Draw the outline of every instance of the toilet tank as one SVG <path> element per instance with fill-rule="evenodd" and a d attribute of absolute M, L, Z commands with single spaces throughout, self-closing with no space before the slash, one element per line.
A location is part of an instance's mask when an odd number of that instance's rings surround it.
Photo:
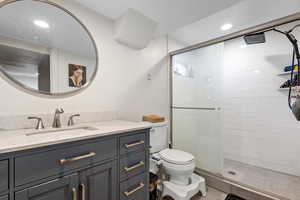
<path fill-rule="evenodd" d="M 150 147 L 151 145 L 150 153 L 156 153 L 164 149 L 168 148 L 168 144 L 169 140 L 168 135 L 168 127 L 166 122 L 161 122 L 163 123 L 152 123 L 152 128 L 150 132 Z"/>

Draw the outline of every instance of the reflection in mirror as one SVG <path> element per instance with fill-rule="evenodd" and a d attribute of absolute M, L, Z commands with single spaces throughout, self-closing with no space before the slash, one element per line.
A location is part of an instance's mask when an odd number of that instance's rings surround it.
<path fill-rule="evenodd" d="M 54 4 L 30 0 L 22 0 L 8 3 L 1 8 L 0 17 L 0 68 L 3 74 L 18 85 L 28 90 L 50 95 L 56 95 L 58 96 L 70 93 L 85 87 L 91 82 L 95 75 L 97 70 L 97 54 L 94 42 L 86 28 L 72 15 L 68 12 Z"/>

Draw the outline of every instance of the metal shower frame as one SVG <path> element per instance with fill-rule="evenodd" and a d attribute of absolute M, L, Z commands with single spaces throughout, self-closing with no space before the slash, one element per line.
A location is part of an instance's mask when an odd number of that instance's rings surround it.
<path fill-rule="evenodd" d="M 177 107 L 173 107 L 173 65 L 172 60 L 173 62 L 173 56 L 191 51 L 219 43 L 238 38 L 243 36 L 249 34 L 260 32 L 262 32 L 273 28 L 279 26 L 300 20 L 300 12 L 298 12 L 298 13 L 281 18 L 274 20 L 255 26 L 236 32 L 220 37 L 207 41 L 186 47 L 169 53 L 169 117 L 170 125 L 169 123 L 170 129 L 169 127 L 170 133 L 170 145 L 172 148 L 173 144 L 173 108 L 179 108 Z M 188 109 L 209 110 L 219 110 L 222 108 L 201 108 L 179 107 L 182 109 Z"/>

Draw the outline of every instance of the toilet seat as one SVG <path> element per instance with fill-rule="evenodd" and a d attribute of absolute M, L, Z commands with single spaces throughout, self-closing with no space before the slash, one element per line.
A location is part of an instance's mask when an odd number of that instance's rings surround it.
<path fill-rule="evenodd" d="M 194 161 L 194 156 L 191 154 L 180 150 L 172 149 L 167 149 L 160 151 L 159 154 L 162 160 L 163 160 L 166 162 L 177 165 L 189 165 L 193 163 Z"/>

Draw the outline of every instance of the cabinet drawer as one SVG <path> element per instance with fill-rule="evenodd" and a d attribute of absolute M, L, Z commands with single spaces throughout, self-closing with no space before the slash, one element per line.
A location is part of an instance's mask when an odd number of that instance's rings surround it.
<path fill-rule="evenodd" d="M 111 138 L 113 139 L 99 140 L 94 141 L 96 142 L 75 145 L 73 146 L 45 152 L 41 152 L 34 154 L 19 157 L 15 158 L 15 185 L 18 186 L 38 180 L 44 178 L 64 172 L 70 170 L 85 166 L 91 165 L 97 162 L 108 159 L 114 158 L 117 154 L 116 150 L 117 148 L 117 142 L 116 138 Z"/>
<path fill-rule="evenodd" d="M 146 157 L 146 153 L 143 151 L 141 152 L 129 154 L 128 156 L 123 157 L 120 161 L 120 177 L 121 181 L 142 173 L 146 171 L 146 162 L 147 164 Z"/>
<path fill-rule="evenodd" d="M 9 173 L 8 166 L 9 168 L 8 160 L 2 160 L 4 161 L 0 161 L 0 192 L 4 192 L 8 190 L 8 181 L 9 183 L 8 178 Z"/>
<path fill-rule="evenodd" d="M 145 173 L 125 181 L 120 184 L 120 200 L 137 200 L 148 199 L 148 193 L 147 174 Z"/>
<path fill-rule="evenodd" d="M 147 131 L 131 135 L 120 137 L 120 153 L 121 155 L 140 150 L 145 150 L 146 146 L 146 132 Z"/>

